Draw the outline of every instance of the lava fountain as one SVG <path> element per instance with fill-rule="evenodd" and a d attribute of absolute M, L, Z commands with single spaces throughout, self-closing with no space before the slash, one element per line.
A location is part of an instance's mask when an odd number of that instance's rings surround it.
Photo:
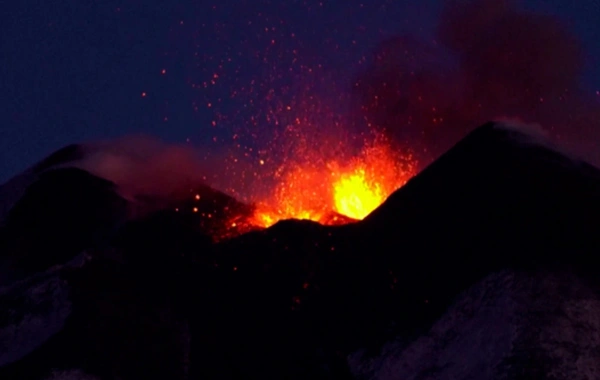
<path fill-rule="evenodd" d="M 349 221 L 362 219 L 384 202 L 391 193 L 402 186 L 416 173 L 416 162 L 410 154 L 403 155 L 394 151 L 385 140 L 377 139 L 371 144 L 363 148 L 361 154 L 346 162 L 331 161 L 320 166 L 316 165 L 298 166 L 281 178 L 271 198 L 258 204 L 252 223 L 262 227 L 267 227 L 281 220 L 290 219 L 302 219 L 315 221 L 324 224 L 342 224 Z"/>

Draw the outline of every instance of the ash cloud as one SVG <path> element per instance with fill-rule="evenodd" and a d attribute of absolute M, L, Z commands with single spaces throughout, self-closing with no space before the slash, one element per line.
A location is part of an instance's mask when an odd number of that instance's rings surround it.
<path fill-rule="evenodd" d="M 508 118 L 542 125 L 552 138 L 596 163 L 600 163 L 597 143 L 600 139 L 600 110 L 594 94 L 585 93 L 579 84 L 585 61 L 585 54 L 579 42 L 566 26 L 555 17 L 520 10 L 515 2 L 504 0 L 484 0 L 474 1 L 452 0 L 446 2 L 440 20 L 435 41 L 423 42 L 412 36 L 405 35 L 391 37 L 379 45 L 366 69 L 359 74 L 354 86 L 354 95 L 359 104 L 360 117 L 366 119 L 374 128 L 383 129 L 398 145 L 414 147 L 424 164 L 440 155 L 472 129 L 487 121 Z"/>

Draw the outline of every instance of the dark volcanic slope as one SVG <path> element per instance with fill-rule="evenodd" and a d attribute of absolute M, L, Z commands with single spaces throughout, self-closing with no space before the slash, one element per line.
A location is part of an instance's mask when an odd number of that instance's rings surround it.
<path fill-rule="evenodd" d="M 600 211 L 600 173 L 596 168 L 563 155 L 517 129 L 490 123 L 479 128 L 392 196 L 363 222 L 339 228 L 323 227 L 310 223 L 288 222 L 279 224 L 266 231 L 240 237 L 217 246 L 216 261 L 228 272 L 227 281 L 234 289 L 228 297 L 238 309 L 229 316 L 244 314 L 244 322 L 269 318 L 288 321 L 289 330 L 280 329 L 278 339 L 308 339 L 331 352 L 349 352 L 356 348 L 374 346 L 396 333 L 405 339 L 412 339 L 428 329 L 443 313 L 459 293 L 489 273 L 505 268 L 520 270 L 563 267 L 581 271 L 591 264 L 600 245 L 594 221 Z M 285 355 L 279 340 L 265 347 L 277 347 L 276 352 L 262 352 L 254 346 L 243 352 L 231 352 L 233 344 L 221 349 L 251 362 L 266 356 Z M 235 336 L 250 340 L 243 332 L 223 326 L 225 335 L 232 331 Z M 268 322 L 257 335 L 268 336 Z M 223 300 L 217 299 L 213 310 L 230 306 L 217 305 Z M 227 312 L 221 311 L 214 318 L 222 318 Z"/>
<path fill-rule="evenodd" d="M 90 253 L 89 262 L 37 275 L 0 293 L 6 312 L 0 315 L 0 336 L 10 336 L 12 342 L 32 341 L 19 357 L 0 344 L 0 379 L 44 379 L 54 370 L 79 370 L 106 379 L 168 378 L 173 379 L 353 379 L 347 356 L 361 349 L 351 367 L 365 378 L 396 379 L 451 378 L 455 379 L 544 378 L 552 374 L 561 379 L 583 378 L 591 367 L 580 364 L 569 366 L 578 356 L 593 363 L 600 328 L 589 317 L 600 303 L 600 285 L 594 259 L 600 247 L 596 219 L 600 212 L 600 171 L 547 147 L 543 142 L 514 128 L 490 123 L 476 130 L 393 195 L 365 220 L 345 226 L 326 227 L 312 222 L 288 221 L 215 244 L 207 238 L 199 217 L 215 210 L 212 201 L 191 199 L 176 212 L 171 208 L 127 224 Z M 40 228 L 27 218 L 54 209 L 38 203 L 49 202 L 39 194 L 14 231 L 15 236 Z M 43 330 L 34 341 L 14 334 L 24 326 L 34 330 L 41 320 L 53 328 Z M 394 338 L 393 348 L 379 349 Z M 475 349 L 453 354 L 466 345 Z M 82 198 L 92 191 L 83 189 Z"/>
<path fill-rule="evenodd" d="M 506 270 L 491 274 L 462 293 L 430 330 L 413 340 L 399 340 L 386 345 L 385 354 L 370 360 L 364 360 L 360 354 L 354 356 L 352 362 L 354 370 L 363 378 L 376 380 L 459 379 L 488 379 L 492 380 L 533 379 L 597 379 L 599 372 L 597 364 L 600 360 L 600 322 L 598 318 L 600 311 L 599 289 L 571 272 L 539 270 L 535 271 L 510 271 Z"/>
<path fill-rule="evenodd" d="M 115 233 L 120 236 L 133 232 L 137 227 L 127 224 L 124 230 L 117 231 L 117 227 L 129 220 L 141 218 L 139 225 L 148 227 L 163 219 L 166 226 L 170 219 L 175 219 L 179 224 L 198 229 L 204 234 L 220 237 L 237 234 L 249 230 L 249 226 L 239 223 L 232 226 L 237 219 L 243 219 L 252 214 L 253 208 L 238 201 L 228 195 L 202 184 L 178 194 L 167 197 L 136 195 L 134 200 L 122 198 L 122 190 L 115 183 L 78 168 L 70 166 L 92 153 L 93 149 L 77 144 L 72 144 L 57 151 L 41 161 L 23 174 L 3 185 L 0 190 L 0 257 L 10 260 L 11 270 L 1 277 L 17 278 L 17 272 L 24 271 L 29 273 L 68 261 L 83 250 L 100 245 L 106 246 Z M 158 239 L 169 240 L 175 238 L 167 233 L 150 234 L 146 231 L 142 234 L 150 244 Z M 0 278 L 0 284 L 6 283 L 8 278 Z M 175 218 L 170 215 L 176 211 L 180 213 Z"/>
<path fill-rule="evenodd" d="M 86 148 L 80 144 L 72 144 L 58 150 L 42 160 L 29 169 L 11 179 L 6 183 L 0 185 L 0 225 L 2 225 L 8 212 L 22 196 L 27 187 L 28 187 L 37 180 L 39 175 L 49 170 L 72 165 L 86 156 Z"/>
<path fill-rule="evenodd" d="M 14 270 L 32 273 L 68 261 L 80 252 L 105 238 L 117 222 L 125 220 L 127 209 L 126 201 L 117 194 L 113 183 L 92 175 L 85 171 L 73 168 L 51 170 L 41 173 L 38 179 L 28 187 L 24 194 L 9 212 L 4 228 L 0 230 L 0 250 L 2 255 L 13 263 Z"/>
<path fill-rule="evenodd" d="M 511 265 L 523 267 L 544 266 L 575 266 L 583 268 L 594 259 L 600 247 L 597 219 L 600 214 L 600 173 L 597 168 L 566 156 L 514 128 L 490 123 L 477 129 L 393 195 L 362 223 L 366 235 L 379 237 L 374 241 L 369 241 L 368 245 L 393 267 L 406 268 L 400 276 L 398 285 L 409 288 L 417 281 L 420 290 L 426 291 L 432 283 L 432 295 L 439 292 L 439 284 L 445 284 L 448 291 L 470 284 L 477 278 L 493 270 Z"/>

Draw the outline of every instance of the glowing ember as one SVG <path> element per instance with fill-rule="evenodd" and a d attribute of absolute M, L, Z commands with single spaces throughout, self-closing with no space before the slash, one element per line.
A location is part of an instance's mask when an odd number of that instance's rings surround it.
<path fill-rule="evenodd" d="M 327 224 L 335 223 L 339 219 L 331 216 L 338 214 L 357 220 L 362 219 L 384 202 L 389 195 L 404 184 L 415 172 L 415 163 L 410 156 L 401 157 L 394 154 L 385 142 L 378 142 L 364 150 L 362 155 L 343 166 L 336 162 L 332 162 L 321 168 L 310 168 L 298 167 L 282 179 L 272 199 L 258 205 L 253 223 L 266 228 L 280 220 L 291 219 L 305 219 Z"/>

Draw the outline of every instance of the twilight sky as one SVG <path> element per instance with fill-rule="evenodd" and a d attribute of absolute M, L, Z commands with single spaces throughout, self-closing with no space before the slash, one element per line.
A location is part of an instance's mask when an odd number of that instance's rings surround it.
<path fill-rule="evenodd" d="M 495 68 L 483 83 L 482 57 L 469 51 L 475 42 L 460 35 L 459 16 L 444 14 L 442 0 L 401 1 L 311 0 L 300 1 L 224 0 L 219 2 L 162 0 L 66 0 L 62 1 L 20 0 L 3 5 L 0 23 L 0 184 L 65 144 L 144 133 L 169 142 L 189 144 L 202 151 L 217 151 L 231 146 L 255 147 L 253 154 L 269 141 L 276 141 L 286 125 L 297 120 L 314 125 L 314 131 L 336 124 L 352 124 L 352 101 L 368 102 L 362 97 L 351 90 L 358 78 L 377 89 L 372 72 L 388 75 L 386 68 L 371 68 L 373 51 L 410 50 L 411 60 L 401 63 L 404 70 L 430 72 L 437 85 L 418 83 L 415 91 L 445 92 L 439 83 L 448 83 L 448 94 L 458 88 L 479 91 L 494 80 Z M 535 97 L 541 101 L 546 94 L 562 99 L 554 87 L 581 85 L 576 91 L 577 104 L 560 118 L 548 110 L 547 114 L 567 125 L 579 111 L 589 116 L 577 125 L 600 123 L 595 112 L 600 102 L 600 0 L 528 0 L 520 2 L 519 9 L 555 17 L 565 25 L 582 44 L 582 67 L 572 74 L 578 82 L 556 75 L 578 64 L 562 61 L 541 70 L 556 86 L 540 85 Z M 506 114 L 511 117 L 528 111 L 488 95 L 482 102 L 490 111 L 483 116 Z M 558 32 L 536 34 L 545 49 L 536 50 L 525 44 L 510 51 L 534 51 L 544 66 Z M 466 79 L 456 83 L 445 79 L 457 59 L 462 59 Z M 519 29 L 520 17 L 506 17 L 508 29 L 530 34 L 527 27 Z M 599 136 L 590 126 L 573 131 L 589 140 Z M 519 85 L 496 90 L 497 97 L 520 97 L 513 94 Z M 436 30 L 442 13 L 445 20 L 455 17 L 442 36 Z M 377 108 L 369 118 L 390 120 L 389 114 Z M 530 61 L 516 60 L 513 66 L 526 73 Z M 544 122 L 544 109 L 535 109 L 530 118 Z M 564 55 L 570 43 L 568 39 L 556 44 Z M 453 104 L 441 96 L 434 101 L 451 109 Z M 411 38 L 395 40 L 381 48 L 380 43 L 405 34 Z M 454 120 L 471 120 L 472 113 L 461 112 Z M 413 134 L 402 132 L 402 138 L 410 142 Z M 533 74 L 514 79 L 527 83 Z M 489 36 L 492 46 L 504 43 Z M 474 99 L 465 95 L 460 107 Z M 482 31 L 481 24 L 464 27 Z M 411 114 L 421 112 L 406 105 Z M 502 33 L 505 29 L 499 28 L 488 33 Z M 439 66 L 448 67 L 442 76 Z M 509 38 L 520 40 L 518 32 Z M 408 82 L 399 79 L 400 87 Z"/>

